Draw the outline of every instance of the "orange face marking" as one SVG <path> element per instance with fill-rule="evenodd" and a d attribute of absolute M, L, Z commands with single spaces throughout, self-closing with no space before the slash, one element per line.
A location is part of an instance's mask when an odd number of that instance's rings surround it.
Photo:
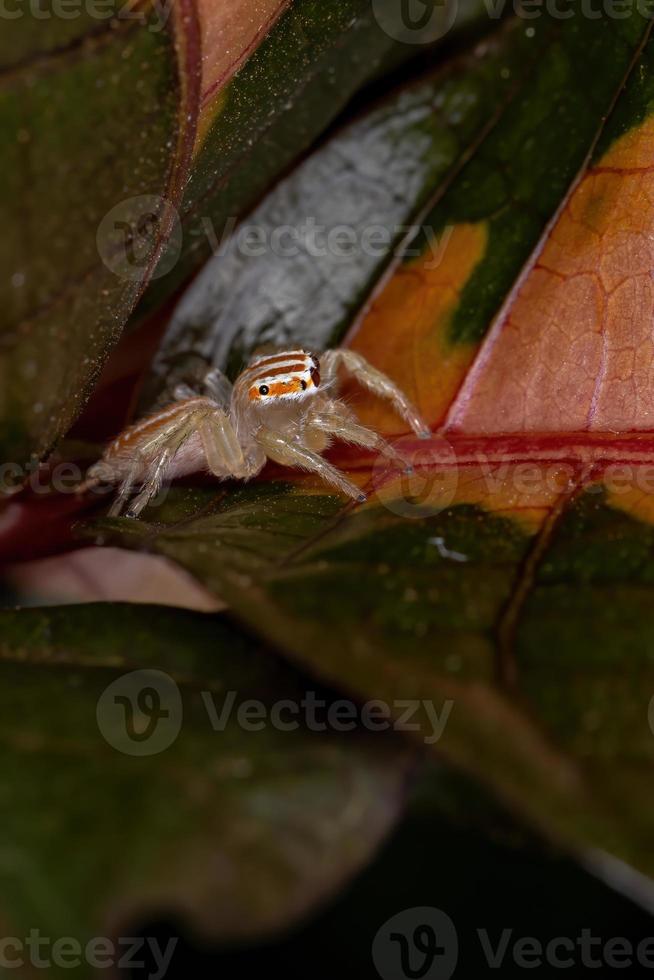
<path fill-rule="evenodd" d="M 268 391 L 264 393 L 260 391 L 260 386 L 252 386 L 249 390 L 249 400 L 262 400 L 268 398 L 273 398 L 291 394 L 298 394 L 310 388 L 316 387 L 312 379 L 308 379 L 297 377 L 267 385 Z"/>
<path fill-rule="evenodd" d="M 277 398 L 298 396 L 310 389 L 317 388 L 320 380 L 317 358 L 302 351 L 291 351 L 259 358 L 244 371 L 241 377 L 247 384 L 248 399 L 252 402 L 264 401 Z"/>

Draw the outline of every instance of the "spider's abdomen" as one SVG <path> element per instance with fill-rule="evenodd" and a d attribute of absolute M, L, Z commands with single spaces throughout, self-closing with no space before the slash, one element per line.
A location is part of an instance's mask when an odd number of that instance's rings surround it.
<path fill-rule="evenodd" d="M 239 377 L 236 384 L 241 394 L 247 394 L 248 402 L 262 405 L 272 402 L 298 401 L 313 394 L 320 384 L 319 362 L 316 356 L 301 350 L 295 350 L 256 357 Z"/>

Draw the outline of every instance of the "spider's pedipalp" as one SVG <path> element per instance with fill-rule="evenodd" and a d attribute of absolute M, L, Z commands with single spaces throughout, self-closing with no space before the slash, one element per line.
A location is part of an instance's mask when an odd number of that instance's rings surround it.
<path fill-rule="evenodd" d="M 256 470 L 246 458 L 242 447 L 238 439 L 230 417 L 220 409 L 216 409 L 202 421 L 199 431 L 201 442 L 208 469 L 216 476 L 224 478 L 229 476 L 242 479 L 251 476 Z M 260 469 L 264 461 L 257 467 Z"/>

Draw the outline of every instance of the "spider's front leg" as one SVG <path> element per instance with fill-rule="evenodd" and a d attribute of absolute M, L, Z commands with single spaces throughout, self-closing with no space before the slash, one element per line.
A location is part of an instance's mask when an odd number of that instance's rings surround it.
<path fill-rule="evenodd" d="M 413 472 L 413 468 L 389 442 L 376 432 L 360 424 L 352 412 L 343 402 L 336 400 L 319 400 L 308 412 L 305 424 L 309 431 L 313 429 L 345 442 L 379 452 L 398 464 L 407 473 Z"/>
<path fill-rule="evenodd" d="M 341 348 L 326 351 L 321 355 L 320 360 L 322 378 L 328 383 L 335 379 L 340 366 L 354 377 L 359 384 L 376 395 L 389 401 L 400 416 L 420 438 L 429 438 L 431 433 L 415 407 L 397 385 L 383 373 L 375 368 L 361 355 L 351 350 Z"/>
<path fill-rule="evenodd" d="M 269 458 L 281 465 L 305 470 L 317 474 L 324 481 L 358 502 L 366 501 L 366 495 L 353 483 L 346 478 L 339 470 L 318 454 L 307 448 L 299 442 L 290 439 L 279 433 L 262 426 L 257 433 L 257 441 Z"/>

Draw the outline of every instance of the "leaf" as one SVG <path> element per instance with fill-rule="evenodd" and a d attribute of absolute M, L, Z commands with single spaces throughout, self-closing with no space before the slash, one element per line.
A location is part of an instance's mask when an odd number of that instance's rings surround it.
<path fill-rule="evenodd" d="M 104 4 L 100 21 L 87 11 L 81 19 L 67 20 L 46 11 L 23 10 L 0 41 L 0 113 L 3 231 L 0 247 L 0 301 L 3 309 L 0 357 L 0 457 L 23 466 L 32 454 L 41 458 L 77 415 L 109 347 L 115 342 L 172 227 L 173 208 L 180 194 L 194 136 L 197 100 L 194 88 L 199 50 L 188 0 L 173 6 L 171 23 L 162 31 L 151 3 L 138 4 L 127 17 L 121 3 Z M 134 262 L 130 262 L 123 229 L 147 217 L 142 236 L 134 243 Z"/>
<path fill-rule="evenodd" d="M 483 49 L 451 64 L 432 78 L 396 93 L 329 140 L 274 189 L 201 272 L 176 309 L 155 363 L 155 372 L 165 379 L 208 362 L 237 372 L 246 356 L 259 344 L 302 342 L 322 349 L 342 336 L 366 295 L 401 246 L 408 230 L 430 212 L 430 202 L 486 133 L 495 103 L 502 107 L 512 96 L 512 76 L 529 70 L 533 46 L 516 27 L 484 43 Z M 438 267 L 443 248 L 442 235 L 426 224 L 433 267 Z"/>
<path fill-rule="evenodd" d="M 254 43 L 248 0 L 239 0 L 239 9 L 244 11 L 242 24 L 232 5 L 214 5 L 208 0 L 202 4 L 204 33 L 208 44 L 219 39 L 222 55 L 204 67 L 200 120 L 191 178 L 182 202 L 181 216 L 184 233 L 181 256 L 175 244 L 174 263 L 168 274 L 153 283 L 142 310 L 156 306 L 225 243 L 241 215 L 248 211 L 268 188 L 327 127 L 362 85 L 372 80 L 384 67 L 402 62 L 426 45 L 405 44 L 386 29 L 398 19 L 395 0 L 343 0 L 327 8 L 321 0 L 264 0 L 254 25 L 268 24 L 268 35 L 256 34 L 258 45 L 244 61 L 244 31 L 252 47 Z M 479 24 L 486 27 L 486 10 L 481 0 L 463 0 L 453 6 L 454 16 L 446 35 L 449 40 Z"/>
<path fill-rule="evenodd" d="M 652 216 L 651 144 L 654 126 L 647 112 L 654 94 L 652 75 L 653 47 L 649 41 L 638 61 L 606 129 L 597 133 L 587 165 L 568 192 L 555 225 L 542 240 L 525 269 L 521 283 L 510 294 L 477 361 L 449 412 L 448 427 L 471 432 L 554 430 L 617 432 L 653 428 L 654 400 L 651 381 L 654 350 L 650 326 L 654 302 L 650 271 L 654 257 L 651 234 Z"/>
<path fill-rule="evenodd" d="M 652 43 L 649 22 L 634 12 L 625 20 L 540 17 L 532 26 L 508 25 L 483 47 L 476 71 L 467 60 L 434 83 L 462 100 L 460 143 L 428 174 L 417 165 L 443 144 L 449 109 L 420 127 L 399 113 L 405 92 L 367 118 L 372 131 L 398 134 L 398 155 L 383 157 L 387 173 L 396 159 L 405 161 L 393 200 L 381 197 L 382 221 L 409 214 L 417 225 L 421 254 L 386 255 L 379 264 L 352 262 L 337 302 L 328 299 L 308 332 L 304 321 L 317 307 L 308 287 L 330 263 L 286 263 L 272 254 L 253 264 L 231 253 L 213 265 L 214 284 L 204 275 L 183 300 L 159 361 L 169 372 L 191 346 L 220 364 L 231 356 L 222 344 L 227 281 L 231 283 L 232 366 L 262 338 L 308 343 L 348 334 L 346 340 L 399 382 L 438 430 L 430 444 L 406 438 L 398 442 L 417 468 L 412 479 L 358 453 L 333 456 L 370 495 L 369 503 L 357 508 L 324 494 L 317 481 L 288 472 L 289 485 L 269 481 L 239 491 L 179 490 L 141 522 L 105 521 L 97 528 L 109 543 L 152 550 L 177 561 L 228 603 L 241 620 L 316 675 L 361 697 L 381 698 L 399 714 L 407 699 L 423 703 L 416 738 L 490 787 L 514 808 L 616 884 L 626 876 L 616 857 L 652 875 L 650 840 L 654 806 L 647 789 L 654 753 L 649 702 L 654 685 L 651 660 L 652 442 L 649 419 L 651 174 L 648 162 Z M 331 160 L 335 184 L 342 171 L 332 161 L 366 131 L 362 120 L 313 157 L 277 191 L 275 221 L 312 214 L 319 164 Z M 382 135 L 357 156 L 357 177 L 342 190 L 341 215 L 371 197 L 375 183 L 359 176 L 385 142 Z M 363 421 L 396 433 L 399 422 L 376 401 L 347 389 Z M 439 261 L 429 268 L 425 238 L 449 232 Z M 652 906 L 652 885 L 627 874 L 642 903 Z M 489 67 L 511 82 L 504 100 L 484 73 Z M 300 282 L 297 314 L 285 288 L 296 274 Z M 448 702 L 452 706 L 439 737 L 426 705 L 441 718 Z M 254 293 L 255 269 L 263 288 Z"/>
<path fill-rule="evenodd" d="M 161 911 L 193 919 L 194 927 L 215 938 L 256 936 L 288 924 L 337 889 L 372 853 L 397 815 L 411 756 L 398 740 L 358 729 L 345 735 L 312 731 L 311 715 L 303 713 L 301 700 L 312 693 L 328 705 L 331 699 L 222 619 L 155 607 L 100 604 L 0 613 L 3 707 L 0 725 L 3 779 L 0 791 L 3 835 L 0 853 L 0 917 L 11 935 L 27 936 L 32 928 L 51 936 L 120 936 L 139 916 Z M 282 713 L 289 700 L 297 707 L 297 729 L 284 731 L 269 714 L 277 705 Z M 120 697 L 131 700 L 135 732 L 148 736 L 137 742 L 127 737 L 127 707 L 121 708 Z M 215 730 L 207 703 L 219 714 L 233 697 L 233 707 L 223 730 Z"/>

